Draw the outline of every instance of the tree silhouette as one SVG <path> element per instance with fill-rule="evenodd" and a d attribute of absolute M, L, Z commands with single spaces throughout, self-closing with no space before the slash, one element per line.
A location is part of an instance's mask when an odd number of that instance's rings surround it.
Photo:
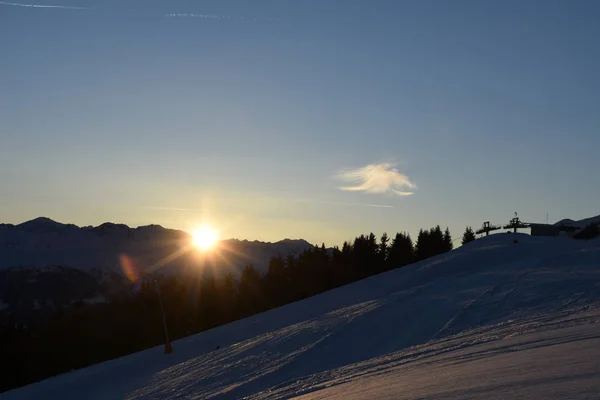
<path fill-rule="evenodd" d="M 434 256 L 442 253 L 446 251 L 445 248 L 444 236 L 442 231 L 439 225 L 435 225 L 437 226 L 430 231 L 431 238 L 432 254 L 429 256 Z"/>
<path fill-rule="evenodd" d="M 332 281 L 333 287 L 338 287 L 352 282 L 358 279 L 358 273 L 353 258 L 353 247 L 349 242 L 345 241 L 342 246 L 341 250 L 336 247 L 333 250 L 331 258 Z"/>
<path fill-rule="evenodd" d="M 414 262 L 415 258 L 415 251 L 412 240 L 409 234 L 405 233 L 397 233 L 390 246 L 387 264 L 387 270 L 399 268 Z"/>
<path fill-rule="evenodd" d="M 389 254 L 389 239 L 388 234 L 384 232 L 380 240 L 378 252 L 378 272 L 382 272 L 386 270 L 387 265 L 387 261 Z"/>
<path fill-rule="evenodd" d="M 240 311 L 241 316 L 247 316 L 266 310 L 266 304 L 261 277 L 251 264 L 250 266 L 245 267 L 240 278 L 238 289 L 237 307 Z"/>
<path fill-rule="evenodd" d="M 267 272 L 264 278 L 264 284 L 266 295 L 269 301 L 269 305 L 275 307 L 285 304 L 291 300 L 290 295 L 290 291 L 291 287 L 290 282 L 290 277 L 283 258 L 279 255 L 270 259 Z"/>
<path fill-rule="evenodd" d="M 446 227 L 443 237 L 444 249 L 445 253 L 446 252 L 453 250 L 453 243 L 450 231 L 448 227 Z"/>
<path fill-rule="evenodd" d="M 476 236 L 473 230 L 470 226 L 467 226 L 463 235 L 462 241 L 462 245 L 464 245 L 472 241 L 476 240 Z"/>
<path fill-rule="evenodd" d="M 208 329 L 216 326 L 218 320 L 214 311 L 216 309 L 218 296 L 216 283 L 212 268 L 212 266 L 208 266 L 205 270 L 205 272 L 201 282 L 200 289 L 199 304 L 198 308 L 199 310 L 198 321 L 201 330 Z"/>
<path fill-rule="evenodd" d="M 426 230 L 421 229 L 418 234 L 417 239 L 415 246 L 416 260 L 423 260 L 429 257 L 432 253 L 431 245 L 430 232 Z"/>
<path fill-rule="evenodd" d="M 227 323 L 237 319 L 240 317 L 239 310 L 236 309 L 237 288 L 237 284 L 232 273 L 230 272 L 225 275 L 223 279 L 218 282 L 217 287 L 217 306 L 216 310 L 218 314 L 218 319 L 221 324 Z"/>

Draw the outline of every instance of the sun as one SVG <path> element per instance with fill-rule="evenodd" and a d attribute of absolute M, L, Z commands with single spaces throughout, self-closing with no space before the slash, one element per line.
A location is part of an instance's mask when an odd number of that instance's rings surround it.
<path fill-rule="evenodd" d="M 202 250 L 207 250 L 213 248 L 216 244 L 218 240 L 218 232 L 213 228 L 208 225 L 202 225 L 195 230 L 192 234 L 192 239 L 193 245 Z"/>

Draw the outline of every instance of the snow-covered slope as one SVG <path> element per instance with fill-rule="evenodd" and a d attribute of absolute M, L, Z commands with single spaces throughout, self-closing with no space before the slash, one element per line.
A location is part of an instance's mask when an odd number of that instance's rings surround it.
<path fill-rule="evenodd" d="M 385 399 L 398 398 L 588 398 L 600 394 L 600 307 L 600 240 L 582 241 L 519 235 L 519 243 L 513 244 L 514 235 L 498 234 L 470 243 L 452 252 L 397 270 L 383 274 L 301 301 L 174 342 L 174 354 L 164 355 L 160 347 L 63 375 L 0 395 L 0 399 L 23 399 L 224 398 L 274 399 L 301 396 L 306 399 L 345 398 Z"/>

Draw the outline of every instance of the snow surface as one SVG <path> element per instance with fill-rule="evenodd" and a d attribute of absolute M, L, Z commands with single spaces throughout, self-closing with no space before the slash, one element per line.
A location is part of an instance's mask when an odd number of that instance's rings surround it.
<path fill-rule="evenodd" d="M 397 270 L 383 274 L 301 301 L 174 342 L 174 354 L 167 355 L 158 347 L 53 378 L 2 394 L 0 399 L 120 399 L 143 398 L 236 399 L 273 399 L 299 397 L 305 399 L 334 399 L 511 398 L 600 398 L 600 240 L 579 241 L 558 237 L 531 237 L 524 235 L 498 234 L 472 242 L 452 252 Z"/>

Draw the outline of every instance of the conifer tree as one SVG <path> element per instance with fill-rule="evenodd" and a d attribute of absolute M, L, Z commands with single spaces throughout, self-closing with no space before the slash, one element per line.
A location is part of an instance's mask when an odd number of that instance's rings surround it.
<path fill-rule="evenodd" d="M 444 232 L 443 240 L 444 244 L 444 251 L 447 252 L 452 250 L 453 248 L 453 244 L 451 234 L 449 228 L 450 227 L 447 227 Z"/>
<path fill-rule="evenodd" d="M 463 235 L 462 241 L 462 245 L 466 245 L 465 244 L 470 242 L 476 240 L 476 236 L 473 230 L 470 226 L 467 226 L 465 231 Z"/>

